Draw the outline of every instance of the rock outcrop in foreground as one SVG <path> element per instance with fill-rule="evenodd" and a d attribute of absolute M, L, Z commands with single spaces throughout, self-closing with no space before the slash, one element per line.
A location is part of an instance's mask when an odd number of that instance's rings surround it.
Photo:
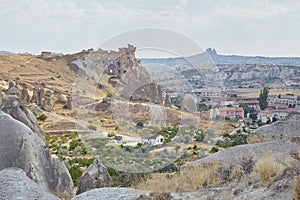
<path fill-rule="evenodd" d="M 258 160 L 270 157 L 274 160 L 283 160 L 289 158 L 289 153 L 292 151 L 300 152 L 300 145 L 296 143 L 285 140 L 280 140 L 278 141 L 266 142 L 253 144 L 241 145 L 222 150 L 216 153 L 210 155 L 199 160 L 185 164 L 183 167 L 189 167 L 205 165 L 214 164 L 227 165 L 225 166 L 234 165 L 238 165 L 243 159 L 253 157 L 254 160 Z"/>
<path fill-rule="evenodd" d="M 20 199 L 53 200 L 59 200 L 58 198 L 42 189 L 42 188 L 31 179 L 26 176 L 26 172 L 19 168 L 7 168 L 0 171 L 0 185 L 1 183 L 0 192 L 0 199 L 6 200 L 11 199 Z"/>
<path fill-rule="evenodd" d="M 2 111 L 0 111 L 0 138 L 1 136 L 0 145 L 0 170 L 11 167 L 17 167 L 23 169 L 28 177 L 30 178 L 46 191 L 48 191 L 60 197 L 69 197 L 73 195 L 73 183 L 70 175 L 65 165 L 57 159 L 51 158 L 49 150 L 43 140 L 22 122 L 18 121 Z"/>
<path fill-rule="evenodd" d="M 81 194 L 73 198 L 72 200 L 118 200 L 134 200 L 138 198 L 139 196 L 144 195 L 148 195 L 149 193 L 148 191 L 138 190 L 130 188 L 101 188 L 99 189 L 94 189 Z"/>
<path fill-rule="evenodd" d="M 189 192 L 179 193 L 175 192 L 171 193 L 172 199 L 174 200 L 195 199 L 199 200 L 216 199 L 220 200 L 223 199 L 239 200 L 243 199 L 247 200 L 253 199 L 266 200 L 273 199 L 280 200 L 282 199 L 291 200 L 295 199 L 294 190 L 295 174 L 293 170 L 285 170 L 282 175 L 277 178 L 267 187 L 263 187 L 255 178 L 251 177 L 246 177 L 238 181 L 234 181 L 227 183 L 221 184 L 217 187 L 213 187 L 201 189 L 193 192 Z"/>
<path fill-rule="evenodd" d="M 106 168 L 102 163 L 99 157 L 96 157 L 93 163 L 88 167 L 86 171 L 81 178 L 78 186 L 77 193 L 78 194 L 80 194 L 89 190 L 97 188 L 108 187 L 111 183 L 112 180 Z"/>
<path fill-rule="evenodd" d="M 44 135 L 43 131 L 38 124 L 35 117 L 25 106 L 20 98 L 14 95 L 8 95 L 2 98 L 2 102 L 0 105 L 0 110 L 1 110 L 8 114 L 15 119 L 23 123 L 28 127 L 41 138 L 45 141 Z"/>

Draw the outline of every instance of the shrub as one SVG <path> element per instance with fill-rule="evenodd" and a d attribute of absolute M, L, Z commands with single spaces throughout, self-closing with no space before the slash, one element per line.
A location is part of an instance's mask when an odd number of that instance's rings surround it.
<path fill-rule="evenodd" d="M 74 185 L 74 186 L 78 186 L 78 184 L 83 173 L 82 169 L 77 165 L 73 165 L 69 167 L 68 168 L 68 169 L 72 178 Z"/>
<path fill-rule="evenodd" d="M 139 120 L 136 124 L 136 127 L 139 128 L 143 128 L 144 127 L 144 123 L 140 121 Z"/>
<path fill-rule="evenodd" d="M 255 165 L 255 161 L 253 160 L 253 156 L 249 157 L 250 158 L 243 157 L 241 162 L 238 164 L 241 166 L 242 170 L 243 171 L 245 175 L 247 175 L 251 174 L 253 170 Z"/>
<path fill-rule="evenodd" d="M 76 163 L 81 167 L 86 167 L 90 166 L 93 162 L 94 159 L 93 158 L 89 159 L 83 158 L 75 158 L 71 160 L 69 160 L 70 165 L 71 164 L 72 165 Z"/>
<path fill-rule="evenodd" d="M 233 134 L 229 134 L 227 133 L 223 135 L 223 138 L 225 138 L 224 142 L 223 140 L 218 140 L 216 144 L 218 146 L 225 148 L 229 147 L 234 146 L 245 144 L 247 144 L 247 134 L 239 133 Z"/>
<path fill-rule="evenodd" d="M 97 129 L 97 127 L 93 125 L 88 125 L 87 127 L 88 129 L 96 131 Z"/>
<path fill-rule="evenodd" d="M 79 142 L 77 141 L 79 140 L 74 140 L 70 142 L 69 149 L 70 151 L 74 150 L 77 146 Z"/>
<path fill-rule="evenodd" d="M 60 155 L 67 155 L 68 153 L 67 147 L 63 146 L 59 146 L 58 148 L 57 146 L 57 154 Z"/>
<path fill-rule="evenodd" d="M 50 135 L 46 135 L 45 137 L 48 142 L 50 141 Z"/>
<path fill-rule="evenodd" d="M 42 115 L 39 115 L 37 119 L 44 122 L 46 121 L 48 117 L 44 114 L 40 114 Z"/>
<path fill-rule="evenodd" d="M 226 182 L 231 180 L 231 176 L 232 170 L 234 166 L 235 165 L 231 165 L 227 167 L 220 167 L 217 169 L 217 173 L 218 173 L 220 179 Z"/>
<path fill-rule="evenodd" d="M 119 173 L 116 169 L 109 167 L 107 167 L 107 170 L 111 177 L 112 176 L 118 176 L 119 174 Z"/>
<path fill-rule="evenodd" d="M 217 147 L 212 147 L 212 150 L 211 148 L 210 153 L 215 153 L 219 151 L 219 148 Z"/>
<path fill-rule="evenodd" d="M 169 172 L 174 172 L 179 171 L 180 168 L 174 163 L 170 163 L 172 164 L 169 164 L 158 170 L 158 172 L 162 173 Z"/>
<path fill-rule="evenodd" d="M 107 137 L 111 138 L 116 136 L 116 134 L 112 133 L 108 133 Z"/>
<path fill-rule="evenodd" d="M 141 148 L 143 144 L 140 142 L 139 141 L 136 147 L 137 148 Z"/>
<path fill-rule="evenodd" d="M 33 114 L 37 119 L 38 115 L 35 111 L 32 111 Z"/>
<path fill-rule="evenodd" d="M 205 134 L 206 133 L 202 132 L 201 133 L 195 136 L 195 140 L 199 142 L 203 142 L 205 138 Z"/>
<path fill-rule="evenodd" d="M 125 151 L 130 152 L 134 152 L 134 148 L 131 146 L 125 146 Z"/>

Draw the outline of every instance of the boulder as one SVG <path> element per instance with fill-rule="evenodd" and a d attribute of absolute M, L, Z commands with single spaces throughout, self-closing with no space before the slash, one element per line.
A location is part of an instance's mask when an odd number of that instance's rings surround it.
<path fill-rule="evenodd" d="M 19 168 L 7 168 L 0 171 L 0 199 L 25 199 L 54 200 L 59 200 L 59 198 L 44 190 L 31 179 L 30 178 L 26 176 L 26 172 L 23 170 Z"/>
<path fill-rule="evenodd" d="M 0 105 L 0 109 L 11 116 L 15 119 L 21 122 L 22 122 L 28 127 L 35 133 L 43 139 L 45 140 L 45 137 L 43 131 L 40 127 L 35 117 L 32 113 L 32 112 L 27 109 L 22 102 L 20 98 L 16 96 L 8 95 L 2 99 L 2 105 Z"/>
<path fill-rule="evenodd" d="M 112 180 L 106 168 L 102 163 L 99 157 L 97 157 L 93 160 L 95 161 L 88 167 L 86 171 L 81 178 L 78 186 L 77 193 L 78 194 L 80 194 L 89 190 L 97 188 L 108 187 L 111 183 Z"/>
<path fill-rule="evenodd" d="M 9 115 L 1 111 L 0 112 L 0 138 L 1 136 L 0 145 L 0 170 L 10 167 L 17 167 L 23 169 L 26 173 L 27 176 L 36 182 L 39 186 L 57 196 L 63 198 L 72 196 L 74 189 L 71 177 L 65 165 L 57 159 L 51 158 L 49 150 L 43 140 L 28 127 L 23 123 L 13 118 Z"/>
<path fill-rule="evenodd" d="M 66 95 L 62 94 L 60 94 L 58 102 L 59 100 L 59 102 L 64 104 L 67 103 L 68 100 Z"/>
<path fill-rule="evenodd" d="M 72 200 L 92 200 L 90 199 L 97 200 L 135 200 L 142 195 L 147 195 L 150 193 L 147 191 L 139 190 L 128 188 L 101 188 L 99 189 L 94 189 L 81 194 L 74 197 Z"/>

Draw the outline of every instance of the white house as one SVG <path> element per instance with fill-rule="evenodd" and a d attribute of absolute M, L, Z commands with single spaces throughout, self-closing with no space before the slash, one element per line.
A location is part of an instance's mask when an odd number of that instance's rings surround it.
<path fill-rule="evenodd" d="M 279 109 L 275 110 L 271 109 L 267 109 L 257 114 L 258 120 L 262 120 L 260 121 L 264 123 L 271 122 L 273 122 L 275 118 L 277 120 L 282 120 L 289 115 L 289 113 L 295 112 L 295 110 L 291 109 Z"/>
<path fill-rule="evenodd" d="M 273 122 L 273 115 L 272 110 L 266 109 L 267 110 L 262 110 L 262 111 L 258 113 L 257 118 L 259 120 L 263 123 Z"/>
<path fill-rule="evenodd" d="M 154 145 L 158 145 L 163 144 L 164 138 L 162 135 L 158 134 L 146 134 L 142 136 L 142 144 Z"/>
<path fill-rule="evenodd" d="M 276 118 L 278 120 L 282 120 L 290 114 L 288 113 L 296 112 L 292 109 L 277 109 L 279 110 L 274 110 L 273 113 L 273 118 Z"/>
<path fill-rule="evenodd" d="M 210 120 L 215 119 L 218 115 L 219 117 L 220 113 L 219 108 L 214 108 L 210 109 Z"/>

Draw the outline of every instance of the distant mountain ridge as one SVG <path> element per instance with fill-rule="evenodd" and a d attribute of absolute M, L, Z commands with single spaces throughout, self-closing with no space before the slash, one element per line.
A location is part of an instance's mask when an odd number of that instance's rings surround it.
<path fill-rule="evenodd" d="M 15 54 L 15 53 L 3 50 L 2 51 L 1 49 L 0 54 Z"/>
<path fill-rule="evenodd" d="M 221 55 L 217 53 L 215 49 L 209 48 L 204 52 L 196 55 L 195 55 L 187 57 L 167 58 L 143 58 L 141 59 L 142 63 L 146 64 L 149 63 L 153 63 L 170 64 L 175 65 L 180 63 L 184 63 L 188 62 L 192 64 L 207 63 L 219 65 L 218 64 L 240 65 L 251 64 L 274 65 L 299 65 L 300 67 L 300 57 L 273 57 L 255 56 L 251 56 L 229 55 Z"/>
<path fill-rule="evenodd" d="M 284 65 L 300 65 L 300 57 L 274 57 L 254 56 L 249 56 L 229 55 L 218 55 L 215 49 L 208 48 L 205 53 L 209 55 L 215 64 L 265 64 Z"/>

